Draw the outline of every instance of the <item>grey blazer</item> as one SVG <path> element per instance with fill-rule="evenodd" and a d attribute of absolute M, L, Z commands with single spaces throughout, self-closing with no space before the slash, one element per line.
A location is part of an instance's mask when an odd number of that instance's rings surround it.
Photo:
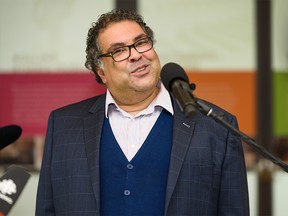
<path fill-rule="evenodd" d="M 169 216 L 200 215 L 219 215 L 224 216 L 238 215 L 245 216 L 249 215 L 249 204 L 246 171 L 241 140 L 213 120 L 197 112 L 192 118 L 186 118 L 180 110 L 174 100 L 173 133 L 173 140 L 166 194 L 165 215 Z M 99 170 L 99 148 L 100 138 L 104 116 L 105 95 L 101 95 L 58 109 L 50 114 L 41 169 L 37 194 L 36 209 L 36 215 L 82 215 L 100 215 Z M 237 127 L 237 121 L 235 117 L 213 105 L 215 111 L 225 113 L 227 121 Z"/>

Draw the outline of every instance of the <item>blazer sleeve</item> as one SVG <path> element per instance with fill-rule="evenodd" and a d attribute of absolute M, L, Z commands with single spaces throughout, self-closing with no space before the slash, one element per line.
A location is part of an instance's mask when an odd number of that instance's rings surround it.
<path fill-rule="evenodd" d="M 247 175 L 246 168 L 241 140 L 240 138 L 228 131 L 227 143 L 226 148 L 226 152 L 222 168 L 222 173 L 220 185 L 219 201 L 218 206 L 218 215 L 224 216 L 237 215 L 249 215 L 249 199 L 248 194 Z M 233 116 L 232 116 L 230 124 L 238 128 L 237 119 Z"/>
<path fill-rule="evenodd" d="M 52 141 L 53 129 L 53 112 L 52 112 L 49 117 L 47 130 L 44 148 L 44 153 L 43 155 L 41 169 L 39 178 L 37 194 L 36 203 L 36 210 L 35 215 L 38 216 L 50 216 L 55 215 L 53 201 L 52 187 L 51 180 L 51 167 L 52 147 L 53 139 Z"/>

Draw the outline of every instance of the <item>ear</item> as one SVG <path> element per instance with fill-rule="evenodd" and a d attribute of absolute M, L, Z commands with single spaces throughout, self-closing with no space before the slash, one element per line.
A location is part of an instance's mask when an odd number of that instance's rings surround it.
<path fill-rule="evenodd" d="M 107 81 L 105 75 L 105 73 L 103 69 L 98 69 L 97 73 L 100 77 L 103 83 L 105 84 Z"/>

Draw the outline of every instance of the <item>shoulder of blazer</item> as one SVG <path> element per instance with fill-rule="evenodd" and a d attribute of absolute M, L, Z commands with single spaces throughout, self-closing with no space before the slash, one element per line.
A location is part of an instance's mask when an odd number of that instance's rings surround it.
<path fill-rule="evenodd" d="M 209 106 L 213 109 L 213 113 L 214 112 L 218 115 L 222 117 L 227 121 L 229 121 L 233 118 L 237 119 L 236 118 L 236 116 L 232 114 L 228 111 L 220 107 L 219 106 L 207 101 L 202 99 L 196 98 L 196 100 L 199 100 L 203 102 Z M 208 118 L 210 118 L 209 116 Z"/>
<path fill-rule="evenodd" d="M 72 116 L 79 115 L 81 116 L 97 112 L 97 110 L 102 109 L 104 110 L 105 106 L 105 102 L 106 94 L 102 94 L 97 96 L 96 96 L 71 104 L 64 106 L 53 111 L 55 113 L 54 114 L 63 116 L 68 115 L 74 115 Z"/>
<path fill-rule="evenodd" d="M 212 118 L 205 115 L 201 113 L 196 108 L 195 110 L 195 114 L 194 116 L 189 118 L 185 117 L 184 113 L 181 111 L 175 99 L 173 97 L 172 99 L 174 109 L 175 115 L 175 116 L 173 117 L 182 119 L 181 122 L 184 118 L 185 119 L 189 121 L 195 121 L 201 119 L 205 119 L 209 120 L 214 121 Z M 197 100 L 199 100 L 203 102 L 212 108 L 214 112 L 222 117 L 227 121 L 230 122 L 234 117 L 236 120 L 236 117 L 232 114 L 220 107 L 212 103 L 205 100 L 198 98 L 194 98 Z"/>

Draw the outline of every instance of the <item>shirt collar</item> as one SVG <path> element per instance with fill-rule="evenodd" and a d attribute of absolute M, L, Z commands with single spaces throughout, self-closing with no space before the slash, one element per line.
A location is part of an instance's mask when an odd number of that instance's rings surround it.
<path fill-rule="evenodd" d="M 169 93 L 164 86 L 162 82 L 161 81 L 157 87 L 158 89 L 159 87 L 159 91 L 157 96 L 156 97 L 148 107 L 146 108 L 147 112 L 153 112 L 155 107 L 159 106 L 165 109 L 173 115 L 174 115 L 174 112 L 172 103 L 171 98 Z M 121 110 L 121 109 L 117 104 L 113 98 L 109 90 L 107 89 L 106 93 L 105 110 L 105 115 L 107 119 L 108 117 L 108 109 L 111 109 L 108 107 L 112 107 L 109 105 L 113 105 L 115 106 L 117 110 Z"/>

